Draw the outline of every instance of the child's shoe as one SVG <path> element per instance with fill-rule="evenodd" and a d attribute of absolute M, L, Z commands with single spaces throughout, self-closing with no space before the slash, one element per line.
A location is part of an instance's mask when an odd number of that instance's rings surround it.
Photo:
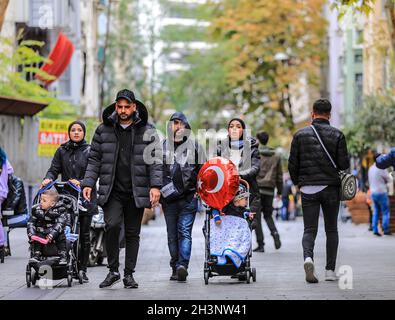
<path fill-rule="evenodd" d="M 214 221 L 217 225 L 220 225 L 222 221 L 220 216 L 220 212 L 218 210 L 214 209 L 212 212 Z"/>
<path fill-rule="evenodd" d="M 59 263 L 59 265 L 66 265 L 67 263 L 67 256 L 66 252 L 63 251 L 59 253 L 60 258 Z"/>
<path fill-rule="evenodd" d="M 41 260 L 41 252 L 37 252 L 39 251 L 35 252 L 31 258 L 29 259 L 29 263 L 39 263 Z"/>

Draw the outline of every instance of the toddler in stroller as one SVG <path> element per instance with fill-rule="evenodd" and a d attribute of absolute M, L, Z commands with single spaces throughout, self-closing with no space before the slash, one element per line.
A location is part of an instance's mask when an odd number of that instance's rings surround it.
<path fill-rule="evenodd" d="M 28 287 L 35 284 L 40 277 L 40 270 L 42 266 L 48 266 L 52 269 L 51 280 L 58 280 L 66 278 L 69 287 L 71 286 L 73 277 L 79 278 L 79 283 L 83 284 L 82 274 L 79 272 L 77 263 L 78 247 L 78 216 L 79 210 L 83 210 L 79 203 L 80 189 L 69 182 L 57 182 L 55 181 L 40 190 L 35 198 L 31 216 L 29 220 L 27 230 L 30 246 L 30 258 L 26 270 L 26 282 Z"/>
<path fill-rule="evenodd" d="M 67 223 L 67 211 L 63 202 L 59 200 L 59 195 L 56 190 L 50 189 L 52 190 L 47 190 L 42 193 L 39 206 L 34 207 L 28 223 L 27 230 L 28 237 L 31 244 L 33 254 L 29 261 L 33 263 L 39 263 L 43 255 L 43 250 L 45 245 L 52 242 L 55 243 L 60 258 L 59 263 L 61 265 L 67 264 L 66 239 L 64 231 Z"/>
<path fill-rule="evenodd" d="M 230 276 L 249 283 L 252 276 L 254 283 L 256 280 L 256 269 L 250 267 L 251 247 L 252 236 L 251 233 L 251 222 L 254 217 L 249 210 L 249 187 L 246 181 L 240 179 L 240 184 L 237 192 L 234 198 L 228 205 L 224 207 L 221 214 L 215 209 L 207 209 L 204 230 L 206 245 L 206 256 L 204 274 L 205 284 L 208 284 L 208 278 L 215 276 Z"/>

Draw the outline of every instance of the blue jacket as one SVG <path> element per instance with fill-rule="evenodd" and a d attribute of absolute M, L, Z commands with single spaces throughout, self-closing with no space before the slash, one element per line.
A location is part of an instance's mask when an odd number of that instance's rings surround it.
<path fill-rule="evenodd" d="M 391 166 L 393 166 L 395 169 L 395 147 L 391 149 L 391 150 L 388 154 L 380 155 L 376 160 L 376 166 L 380 169 L 385 169 Z"/>

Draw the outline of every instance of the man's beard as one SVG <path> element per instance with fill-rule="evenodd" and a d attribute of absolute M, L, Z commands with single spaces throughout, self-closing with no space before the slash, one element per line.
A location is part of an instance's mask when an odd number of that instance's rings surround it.
<path fill-rule="evenodd" d="M 132 114 L 128 116 L 129 115 L 124 114 L 120 114 L 119 117 L 122 121 L 128 121 L 132 119 L 133 115 L 133 112 Z"/>

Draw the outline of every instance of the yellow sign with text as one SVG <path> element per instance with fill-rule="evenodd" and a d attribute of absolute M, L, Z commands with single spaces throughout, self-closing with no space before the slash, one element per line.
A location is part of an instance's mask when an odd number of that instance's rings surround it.
<path fill-rule="evenodd" d="M 57 149 L 60 145 L 68 140 L 68 125 L 71 124 L 69 120 L 40 119 L 40 123 L 38 139 L 38 155 L 41 157 L 53 157 Z"/>

